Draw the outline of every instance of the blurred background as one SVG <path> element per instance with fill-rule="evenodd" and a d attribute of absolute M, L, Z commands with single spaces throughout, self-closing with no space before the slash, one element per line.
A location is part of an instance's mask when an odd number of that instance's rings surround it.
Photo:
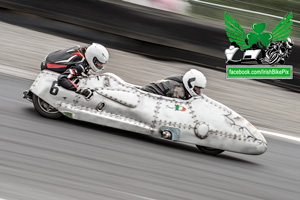
<path fill-rule="evenodd" d="M 299 107 L 300 75 L 300 42 L 299 15 L 300 3 L 296 0 L 249 0 L 245 1 L 233 0 L 97 0 L 45 0 L 41 1 L 23 0 L 0 0 L 0 42 L 1 46 L 0 61 L 1 100 L 0 111 L 0 199 L 64 199 L 200 199 L 242 199 L 297 199 L 300 176 L 298 168 L 300 162 L 298 145 L 279 141 L 267 136 L 270 147 L 266 154 L 259 157 L 246 157 L 242 155 L 225 154 L 218 157 L 199 156 L 194 148 L 161 142 L 126 132 L 101 127 L 95 126 L 85 123 L 74 123 L 67 120 L 60 122 L 44 119 L 37 115 L 30 104 L 21 99 L 22 92 L 28 88 L 40 71 L 40 63 L 48 53 L 76 45 L 88 45 L 93 42 L 101 43 L 109 49 L 110 59 L 104 72 L 113 72 L 130 83 L 142 85 L 176 74 L 183 74 L 188 70 L 194 68 L 204 73 L 208 81 L 204 94 L 222 103 L 236 111 L 247 119 L 257 128 L 290 136 L 299 137 L 300 123 Z M 231 14 L 247 32 L 255 22 L 266 22 L 268 32 L 272 30 L 286 14 L 292 11 L 294 21 L 291 35 L 295 42 L 292 53 L 286 64 L 293 65 L 294 75 L 293 80 L 226 80 L 225 75 L 225 60 L 224 51 L 230 44 L 225 31 L 224 18 L 225 11 Z"/>
<path fill-rule="evenodd" d="M 294 66 L 294 78 L 290 80 L 261 80 L 271 84 L 287 88 L 296 91 L 300 91 L 300 72 L 297 56 L 300 52 L 299 43 L 299 28 L 300 24 L 298 10 L 298 1 L 241 1 L 233 0 L 229 1 L 169 0 L 144 0 L 138 1 L 132 0 L 120 1 L 122 0 L 100 1 L 96 0 L 78 1 L 67 0 L 62 2 L 55 0 L 36 3 L 29 0 L 0 0 L 2 21 L 69 38 L 83 41 L 88 43 L 97 41 L 109 47 L 159 58 L 201 65 L 221 71 L 225 71 L 224 52 L 230 44 L 225 31 L 224 18 L 225 11 L 231 14 L 247 32 L 251 30 L 251 25 L 256 22 L 267 22 L 266 31 L 272 31 L 275 27 L 286 14 L 293 12 L 293 23 L 291 35 L 295 42 L 292 54 L 286 63 Z"/>

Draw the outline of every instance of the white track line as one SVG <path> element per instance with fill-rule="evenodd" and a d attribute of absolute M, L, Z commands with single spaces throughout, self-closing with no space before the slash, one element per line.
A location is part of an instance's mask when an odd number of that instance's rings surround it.
<path fill-rule="evenodd" d="M 290 136 L 278 133 L 268 131 L 260 130 L 259 131 L 263 134 L 264 134 L 278 137 L 286 139 L 291 140 L 298 142 L 300 142 L 300 138 L 298 137 Z"/>
<path fill-rule="evenodd" d="M 211 5 L 224 8 L 235 10 L 251 13 L 255 14 L 262 15 L 275 18 L 282 19 L 283 17 L 273 15 L 259 12 L 243 9 L 238 8 L 234 7 L 227 6 L 218 4 L 212 3 L 207 2 L 198 0 L 192 0 L 199 3 Z M 291 20 L 295 23 L 300 23 L 300 21 L 295 20 Z"/>

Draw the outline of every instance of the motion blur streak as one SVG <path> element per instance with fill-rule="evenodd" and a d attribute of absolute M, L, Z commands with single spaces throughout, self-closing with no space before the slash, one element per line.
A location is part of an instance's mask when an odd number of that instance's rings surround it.
<path fill-rule="evenodd" d="M 199 3 L 201 3 L 211 5 L 224 8 L 235 10 L 242 11 L 247 13 L 251 13 L 261 15 L 275 18 L 279 19 L 283 19 L 282 18 L 281 16 L 277 16 L 264 13 L 254 11 L 243 9 L 233 7 L 229 6 L 222 5 L 208 2 L 204 1 L 196 0 L 191 0 Z M 292 21 L 295 23 L 300 23 L 300 21 L 294 20 Z"/>
<path fill-rule="evenodd" d="M 299 137 L 295 137 L 282 134 L 278 133 L 271 132 L 262 130 L 258 130 L 261 132 L 264 134 L 265 134 L 277 137 L 286 139 L 298 142 L 300 142 L 300 138 Z"/>

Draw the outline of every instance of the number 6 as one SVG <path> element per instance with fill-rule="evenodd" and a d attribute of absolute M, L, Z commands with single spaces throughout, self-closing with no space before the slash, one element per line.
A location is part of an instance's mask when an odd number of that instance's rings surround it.
<path fill-rule="evenodd" d="M 57 95 L 59 90 L 59 88 L 54 86 L 57 85 L 58 87 L 57 82 L 58 81 L 53 81 L 52 85 L 50 89 L 50 94 L 55 95 Z"/>

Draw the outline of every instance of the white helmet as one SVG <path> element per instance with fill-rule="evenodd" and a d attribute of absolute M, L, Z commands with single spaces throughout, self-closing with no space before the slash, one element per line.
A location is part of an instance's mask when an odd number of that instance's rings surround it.
<path fill-rule="evenodd" d="M 94 43 L 88 47 L 85 53 L 85 56 L 88 63 L 91 68 L 94 72 L 98 72 L 103 70 L 105 65 L 109 59 L 109 54 L 106 48 L 100 44 Z"/>
<path fill-rule="evenodd" d="M 190 70 L 184 74 L 183 79 L 183 83 L 186 89 L 191 96 L 196 96 L 201 95 L 201 89 L 204 89 L 206 86 L 206 77 L 200 71 L 193 69 Z"/>
<path fill-rule="evenodd" d="M 294 42 L 291 37 L 288 37 L 286 40 L 287 47 L 290 49 L 293 47 L 294 43 Z"/>

